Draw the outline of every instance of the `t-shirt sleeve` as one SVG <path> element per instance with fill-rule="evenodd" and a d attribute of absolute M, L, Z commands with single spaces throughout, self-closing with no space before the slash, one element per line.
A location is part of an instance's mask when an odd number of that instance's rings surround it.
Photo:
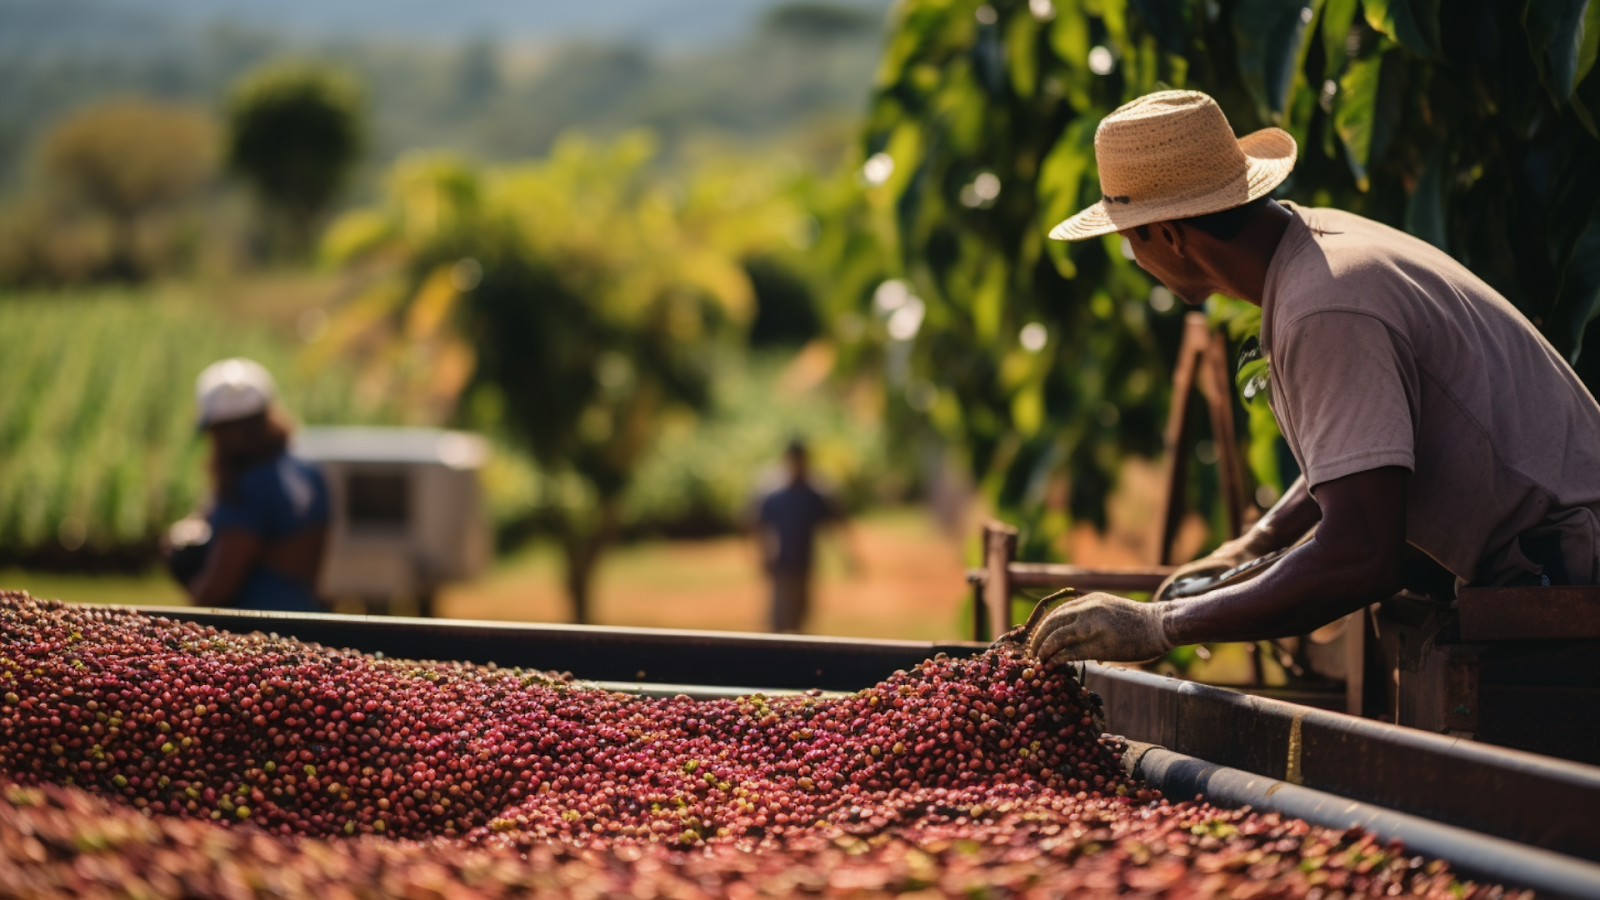
<path fill-rule="evenodd" d="M 1361 311 L 1327 310 L 1307 314 L 1285 327 L 1272 361 L 1282 391 L 1274 398 L 1299 454 L 1311 487 L 1362 471 L 1395 465 L 1414 471 L 1415 414 L 1418 385 L 1414 354 L 1380 319 Z"/>

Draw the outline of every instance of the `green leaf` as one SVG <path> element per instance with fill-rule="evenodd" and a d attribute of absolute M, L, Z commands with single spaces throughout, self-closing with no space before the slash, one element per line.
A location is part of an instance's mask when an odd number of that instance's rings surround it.
<path fill-rule="evenodd" d="M 1429 154 L 1408 202 L 1404 222 L 1405 230 L 1447 252 L 1445 228 L 1445 173 L 1447 166 L 1446 142 L 1440 139 Z"/>
<path fill-rule="evenodd" d="M 1340 81 L 1340 88 L 1334 113 L 1334 127 L 1343 144 L 1350 167 L 1360 189 L 1366 191 L 1369 184 L 1367 169 L 1371 153 L 1384 54 L 1380 45 L 1378 51 L 1363 59 L 1352 61 Z"/>
<path fill-rule="evenodd" d="M 1006 306 L 1006 288 L 1009 273 L 1005 260 L 997 254 L 990 259 L 981 279 L 972 291 L 972 319 L 975 339 L 981 344 L 994 343 L 999 337 Z"/>
<path fill-rule="evenodd" d="M 1088 69 L 1087 60 L 1091 48 L 1087 16 L 1078 7 L 1076 0 L 1056 0 L 1057 15 L 1050 24 L 1048 37 L 1051 48 L 1063 65 L 1057 68 L 1065 82 L 1065 93 L 1068 101 L 1075 109 L 1084 110 L 1090 105 L 1090 90 L 1098 77 Z"/>
<path fill-rule="evenodd" d="M 1313 9 L 1303 0 L 1241 0 L 1234 11 L 1231 22 L 1237 48 L 1239 72 L 1246 87 L 1259 108 L 1262 120 L 1280 122 L 1286 108 L 1307 26 Z"/>
<path fill-rule="evenodd" d="M 1126 0 L 1083 0 L 1083 9 L 1088 15 L 1100 17 L 1112 43 L 1116 49 L 1126 51 L 1130 49 L 1126 22 L 1127 4 Z"/>
<path fill-rule="evenodd" d="M 1597 138 L 1600 138 L 1600 122 L 1596 121 L 1600 113 L 1600 76 L 1591 73 L 1591 77 L 1586 78 L 1580 83 L 1571 100 L 1573 112 L 1588 131 Z"/>
<path fill-rule="evenodd" d="M 1324 79 L 1336 79 L 1343 70 L 1347 57 L 1347 43 L 1360 5 L 1359 0 L 1326 0 L 1322 13 L 1321 29 L 1326 61 L 1324 71 Z"/>
<path fill-rule="evenodd" d="M 978 82 L 991 98 L 1000 98 L 1007 80 L 1005 50 L 999 25 L 979 25 L 976 39 L 970 51 L 974 73 Z"/>
<path fill-rule="evenodd" d="M 1426 57 L 1437 57 L 1440 44 L 1439 18 L 1440 14 L 1440 0 L 1363 0 L 1363 6 L 1369 26 L 1411 51 Z"/>
<path fill-rule="evenodd" d="M 1576 80 L 1577 84 L 1583 82 L 1591 72 L 1600 56 L 1600 2 L 1589 0 L 1582 24 L 1583 33 L 1580 43 Z"/>
<path fill-rule="evenodd" d="M 1047 154 L 1041 166 L 1037 186 L 1037 194 L 1042 216 L 1041 227 L 1046 231 L 1077 211 L 1081 202 L 1083 179 L 1093 159 L 1093 137 L 1096 124 L 1091 116 L 1080 116 L 1069 125 Z M 1047 243 L 1047 252 L 1062 277 L 1070 279 L 1076 276 L 1076 268 L 1070 256 L 1070 243 L 1052 240 Z"/>
<path fill-rule="evenodd" d="M 1032 15 L 1013 15 L 1006 27 L 1006 48 L 1013 91 L 1019 98 L 1033 98 L 1038 82 L 1038 24 Z"/>
<path fill-rule="evenodd" d="M 1258 397 L 1263 397 L 1267 394 L 1270 382 L 1269 373 L 1269 360 L 1262 354 L 1258 335 L 1251 335 L 1245 340 L 1241 349 L 1236 374 L 1236 384 L 1241 396 L 1246 403 L 1254 402 Z"/>
<path fill-rule="evenodd" d="M 1128 4 L 1136 19 L 1155 39 L 1161 50 L 1173 54 L 1182 54 L 1191 28 L 1191 11 L 1192 4 L 1167 0 L 1128 0 Z"/>
<path fill-rule="evenodd" d="M 1570 362 L 1576 363 L 1587 325 L 1600 315 L 1600 214 L 1596 214 L 1577 241 L 1562 276 L 1561 285 L 1544 329 L 1553 346 Z"/>
<path fill-rule="evenodd" d="M 1580 72 L 1593 65 L 1596 36 L 1590 9 L 1600 4 L 1589 0 L 1529 0 L 1524 9 L 1523 21 L 1534 62 L 1541 79 L 1558 107 L 1567 103 L 1581 77 Z"/>
<path fill-rule="evenodd" d="M 1011 410 L 1012 421 L 1018 433 L 1024 437 L 1031 437 L 1038 433 L 1043 423 L 1044 409 L 1042 385 L 1033 384 L 1025 387 L 1012 397 Z"/>

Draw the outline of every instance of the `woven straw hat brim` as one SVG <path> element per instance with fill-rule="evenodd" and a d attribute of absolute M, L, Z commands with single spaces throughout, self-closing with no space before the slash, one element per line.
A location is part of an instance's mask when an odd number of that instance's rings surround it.
<path fill-rule="evenodd" d="M 1109 203 L 1102 200 L 1055 226 L 1048 236 L 1053 239 L 1067 241 L 1087 239 L 1142 225 L 1218 212 L 1240 206 L 1267 194 L 1284 181 L 1294 167 L 1297 149 L 1295 140 L 1281 128 L 1265 128 L 1238 139 L 1239 147 L 1247 159 L 1244 177 L 1201 194 L 1135 203 Z"/>

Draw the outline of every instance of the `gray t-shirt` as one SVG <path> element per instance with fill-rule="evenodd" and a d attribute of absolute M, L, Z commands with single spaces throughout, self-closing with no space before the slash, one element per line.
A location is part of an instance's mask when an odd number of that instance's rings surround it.
<path fill-rule="evenodd" d="M 1529 546 L 1557 546 L 1570 584 L 1600 584 L 1600 406 L 1567 364 L 1512 305 L 1449 255 L 1412 236 L 1348 212 L 1299 207 L 1268 269 L 1262 307 L 1262 347 L 1270 362 L 1272 408 L 1280 427 L 1311 486 L 1387 465 L 1412 470 L 1407 501 L 1407 540 L 1467 583 L 1499 584 L 1543 570 Z"/>

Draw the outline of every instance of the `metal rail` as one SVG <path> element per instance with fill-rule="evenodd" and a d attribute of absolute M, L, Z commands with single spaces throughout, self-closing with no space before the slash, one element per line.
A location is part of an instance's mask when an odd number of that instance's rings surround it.
<path fill-rule="evenodd" d="M 142 607 L 142 612 L 238 632 L 272 632 L 327 646 L 412 659 L 441 659 L 570 672 L 588 680 L 689 685 L 734 685 L 769 691 L 776 689 L 854 691 L 879 681 L 897 669 L 908 668 L 937 654 L 970 655 L 986 645 L 964 642 L 905 641 L 681 630 L 493 622 L 424 618 L 285 613 L 186 607 Z"/>

